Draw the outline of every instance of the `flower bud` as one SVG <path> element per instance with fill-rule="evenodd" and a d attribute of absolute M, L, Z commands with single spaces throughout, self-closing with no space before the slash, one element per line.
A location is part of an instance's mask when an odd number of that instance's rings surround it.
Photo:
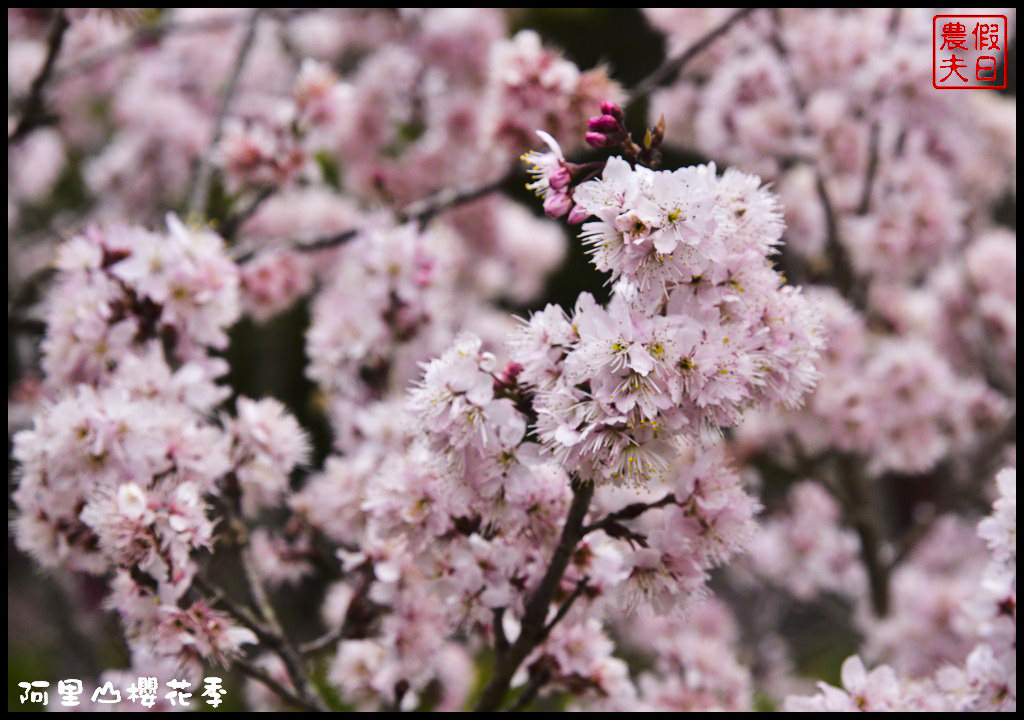
<path fill-rule="evenodd" d="M 599 132 L 588 131 L 585 135 L 585 141 L 594 148 L 605 148 L 610 146 L 612 142 L 608 136 Z"/>
<path fill-rule="evenodd" d="M 624 114 L 622 108 L 616 103 L 610 100 L 606 100 L 601 102 L 601 110 L 602 114 L 611 116 L 620 123 L 624 123 Z"/>
<path fill-rule="evenodd" d="M 561 217 L 567 213 L 572 205 L 571 200 L 567 194 L 563 193 L 551 193 L 545 200 L 543 204 L 544 211 L 549 217 L 556 218 Z"/>
<path fill-rule="evenodd" d="M 559 191 L 565 189 L 569 184 L 571 180 L 571 174 L 567 167 L 561 166 L 550 175 L 548 179 L 549 185 L 553 190 Z"/>
<path fill-rule="evenodd" d="M 595 131 L 607 134 L 614 133 L 620 130 L 620 125 L 618 120 L 612 116 L 607 115 L 595 116 L 590 117 L 588 121 L 588 130 Z"/>

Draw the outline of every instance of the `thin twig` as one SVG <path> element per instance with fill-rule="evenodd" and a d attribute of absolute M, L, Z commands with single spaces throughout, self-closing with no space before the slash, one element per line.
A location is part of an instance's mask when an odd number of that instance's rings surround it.
<path fill-rule="evenodd" d="M 274 650 L 285 660 L 280 650 L 286 641 L 277 632 L 255 617 L 249 609 L 231 600 L 225 591 L 199 575 L 193 579 L 193 584 L 202 592 L 210 596 L 210 602 L 215 606 L 220 606 L 228 612 L 240 623 L 254 633 L 263 645 Z M 318 703 L 308 691 L 300 695 L 293 692 L 255 666 L 242 659 L 238 659 L 233 663 L 247 674 L 265 684 L 284 699 L 303 709 L 323 712 L 324 707 Z M 295 679 L 289 670 L 289 675 L 294 683 Z"/>
<path fill-rule="evenodd" d="M 295 246 L 295 250 L 302 252 L 313 252 L 342 245 L 355 238 L 361 231 L 357 229 L 350 229 L 338 233 L 308 241 L 300 242 Z"/>
<path fill-rule="evenodd" d="M 398 214 L 398 222 L 403 223 L 416 222 L 422 226 L 438 214 L 480 198 L 498 190 L 518 174 L 518 168 L 513 168 L 496 180 L 481 184 L 458 189 L 449 189 L 440 191 L 426 198 L 413 202 Z M 362 231 L 353 228 L 311 240 L 298 242 L 294 246 L 295 250 L 303 253 L 314 252 L 343 245 L 355 238 Z M 244 263 L 248 257 L 238 260 Z"/>
<path fill-rule="evenodd" d="M 859 309 L 863 309 L 865 304 L 865 294 L 857 281 L 847 249 L 840 236 L 839 220 L 835 205 L 831 198 L 825 178 L 817 164 L 812 162 L 815 171 L 816 189 L 826 222 L 826 255 L 829 261 L 831 280 L 844 297 Z M 813 134 L 805 115 L 806 107 L 806 99 L 790 63 L 790 54 L 783 37 L 781 16 L 778 9 L 773 9 L 771 15 L 773 22 L 769 39 L 779 57 L 786 74 L 795 103 L 800 112 L 801 132 L 808 136 Z"/>
<path fill-rule="evenodd" d="M 871 124 L 869 135 L 869 153 L 866 173 L 859 204 L 857 210 L 857 215 L 865 215 L 869 212 L 872 198 L 874 184 L 877 174 L 880 157 L 880 124 L 876 121 Z"/>
<path fill-rule="evenodd" d="M 244 674 L 262 683 L 283 699 L 300 709 L 313 712 L 321 712 L 325 709 L 308 701 L 292 691 L 265 671 L 244 659 L 239 659 L 234 662 L 234 666 L 239 668 Z"/>
<path fill-rule="evenodd" d="M 612 526 L 624 521 L 635 519 L 648 510 L 655 509 L 679 502 L 673 493 L 669 493 L 657 501 L 650 503 L 634 503 L 626 506 L 617 511 L 610 513 L 599 521 L 589 524 L 583 528 L 582 534 L 586 535 L 596 530 L 608 530 Z"/>
<path fill-rule="evenodd" d="M 54 116 L 46 114 L 44 98 L 45 88 L 52 75 L 55 63 L 63 43 L 64 35 L 70 24 L 62 8 L 56 8 L 52 19 L 47 38 L 47 50 L 43 65 L 32 82 L 17 125 L 8 138 L 9 146 L 18 142 L 40 126 L 49 124 L 55 120 Z"/>
<path fill-rule="evenodd" d="M 260 189 L 258 192 L 243 209 L 225 219 L 218 229 L 218 234 L 226 240 L 231 240 L 245 222 L 251 218 L 267 199 L 273 196 L 277 191 L 276 187 L 271 186 Z"/>
<path fill-rule="evenodd" d="M 243 70 L 255 40 L 257 25 L 264 8 L 256 8 L 251 12 L 247 29 L 239 48 L 222 96 L 209 145 L 200 158 L 192 193 L 188 204 L 189 214 L 200 212 L 205 208 L 213 171 L 213 155 L 223 133 L 223 128 Z"/>
<path fill-rule="evenodd" d="M 398 214 L 400 223 L 417 222 L 422 226 L 440 212 L 473 201 L 489 194 L 499 189 L 519 173 L 518 166 L 515 166 L 498 178 L 487 183 L 459 188 L 441 190 L 426 198 L 411 203 Z"/>
<path fill-rule="evenodd" d="M 267 626 L 257 619 L 248 608 L 237 603 L 230 598 L 225 591 L 207 580 L 201 575 L 196 575 L 192 583 L 202 592 L 210 596 L 210 602 L 215 606 L 220 606 L 229 613 L 240 623 L 255 633 L 261 641 L 272 646 L 277 646 L 281 642 Z"/>
<path fill-rule="evenodd" d="M 547 638 L 556 625 L 565 617 L 577 599 L 586 591 L 589 580 L 589 576 L 583 576 L 577 583 L 573 591 L 570 595 L 559 607 L 555 615 L 544 628 L 543 633 L 543 638 Z"/>
<path fill-rule="evenodd" d="M 655 89 L 664 83 L 672 80 L 693 59 L 720 37 L 724 35 L 738 22 L 759 8 L 750 7 L 741 9 L 730 15 L 727 19 L 697 40 L 684 51 L 667 60 L 646 77 L 640 81 L 629 95 L 626 105 L 631 106 L 650 95 Z"/>

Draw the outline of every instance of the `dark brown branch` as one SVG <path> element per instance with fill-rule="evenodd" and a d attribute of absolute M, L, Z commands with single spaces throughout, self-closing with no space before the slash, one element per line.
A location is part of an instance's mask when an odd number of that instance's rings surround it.
<path fill-rule="evenodd" d="M 893 564 L 883 555 L 884 536 L 879 525 L 881 509 L 878 505 L 877 488 L 871 488 L 859 459 L 849 456 L 838 457 L 837 470 L 846 516 L 856 531 L 860 541 L 862 561 L 868 576 L 872 606 L 875 615 L 880 618 L 887 616 L 889 609 L 889 580 Z"/>
<path fill-rule="evenodd" d="M 864 304 L 857 287 L 857 282 L 846 247 L 841 239 L 838 219 L 836 211 L 828 190 L 825 179 L 820 170 L 816 170 L 816 188 L 825 218 L 827 235 L 826 246 L 826 255 L 829 261 L 831 278 L 842 295 L 857 307 L 862 310 Z"/>
<path fill-rule="evenodd" d="M 55 63 L 60 51 L 66 31 L 70 24 L 62 8 L 56 8 L 52 19 L 47 38 L 47 50 L 43 65 L 32 82 L 17 125 L 8 138 L 9 146 L 18 142 L 38 127 L 52 123 L 57 119 L 46 111 L 44 97 L 46 86 L 52 75 Z"/>
<path fill-rule="evenodd" d="M 205 579 L 202 575 L 197 575 L 193 580 L 193 584 L 202 592 L 210 596 L 210 602 L 215 606 L 220 606 L 234 617 L 241 624 L 252 631 L 263 645 L 275 651 L 284 660 L 280 650 L 285 641 L 277 632 L 255 617 L 249 609 L 231 600 L 223 590 Z M 233 663 L 246 674 L 263 683 L 285 700 L 300 708 L 315 711 L 322 711 L 326 709 L 307 693 L 296 694 L 255 666 L 242 659 L 238 659 Z M 293 682 L 295 678 L 288 672 Z"/>
<path fill-rule="evenodd" d="M 573 487 L 573 498 L 560 539 L 544 577 L 527 603 L 519 634 L 514 643 L 498 661 L 494 672 L 476 707 L 477 712 L 495 711 L 502 704 L 514 675 L 525 658 L 542 642 L 550 628 L 545 622 L 552 601 L 575 549 L 582 536 L 583 522 L 594 492 L 594 483 L 576 480 Z"/>
<path fill-rule="evenodd" d="M 719 38 L 724 35 L 738 22 L 758 8 L 750 7 L 738 10 L 717 26 L 696 41 L 685 50 L 673 57 L 668 59 L 646 77 L 638 83 L 628 97 L 627 106 L 631 106 L 643 99 L 647 98 L 657 87 L 675 78 L 687 64 Z"/>
<path fill-rule="evenodd" d="M 509 642 L 503 626 L 503 621 L 505 608 L 498 608 L 493 611 L 493 630 L 495 638 L 494 643 L 496 655 L 500 659 L 509 648 Z"/>
<path fill-rule="evenodd" d="M 826 255 L 829 261 L 831 281 L 846 299 L 859 309 L 864 309 L 865 304 L 864 291 L 857 279 L 846 247 L 841 238 L 837 210 L 830 196 L 825 178 L 816 163 L 812 163 L 815 169 L 816 189 L 826 221 Z M 794 100 L 801 114 L 801 132 L 809 136 L 813 133 L 804 115 L 806 107 L 806 98 L 799 84 L 789 61 L 789 52 L 782 34 L 781 16 L 777 8 L 771 11 L 773 23 L 769 39 L 785 70 Z"/>
<path fill-rule="evenodd" d="M 352 229 L 308 241 L 298 243 L 294 248 L 300 252 L 312 252 L 342 245 L 355 238 L 361 231 L 357 229 Z"/>
<path fill-rule="evenodd" d="M 215 606 L 219 606 L 232 615 L 237 621 L 257 635 L 261 642 L 273 646 L 280 644 L 279 640 L 270 629 L 257 619 L 247 607 L 241 605 L 230 599 L 225 591 L 208 581 L 201 575 L 197 575 L 193 580 L 193 584 L 202 592 L 209 596 L 210 602 Z"/>

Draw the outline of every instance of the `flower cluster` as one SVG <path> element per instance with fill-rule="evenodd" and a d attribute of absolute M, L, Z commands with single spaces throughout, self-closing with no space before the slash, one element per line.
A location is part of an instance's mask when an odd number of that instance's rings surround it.
<path fill-rule="evenodd" d="M 222 239 L 210 231 L 189 229 L 173 216 L 167 216 L 168 233 L 159 233 L 132 226 L 91 227 L 62 246 L 55 263 L 60 272 L 59 289 L 53 295 L 47 315 L 47 335 L 43 343 L 43 364 L 48 380 L 58 386 L 80 382 L 95 384 L 116 368 L 122 358 L 154 339 L 169 345 L 175 360 L 209 365 L 208 349 L 224 349 L 228 340 L 225 329 L 240 316 L 238 268 L 225 256 Z"/>
<path fill-rule="evenodd" d="M 604 308 L 588 295 L 581 296 L 571 317 L 552 307 L 534 315 L 514 340 L 513 359 L 521 368 L 517 381 L 536 392 L 537 433 L 543 445 L 561 464 L 588 479 L 636 484 L 658 476 L 671 460 L 680 438 L 698 439 L 710 430 L 735 424 L 748 407 L 775 402 L 795 406 L 816 380 L 815 361 L 821 343 L 814 310 L 795 289 L 784 285 L 768 258 L 783 229 L 775 201 L 754 177 L 730 170 L 718 178 L 713 165 L 668 172 L 630 166 L 625 160 L 611 157 L 601 177 L 576 186 L 573 197 L 579 208 L 599 219 L 584 224 L 582 238 L 591 251 L 594 264 L 616 281 L 611 301 Z"/>

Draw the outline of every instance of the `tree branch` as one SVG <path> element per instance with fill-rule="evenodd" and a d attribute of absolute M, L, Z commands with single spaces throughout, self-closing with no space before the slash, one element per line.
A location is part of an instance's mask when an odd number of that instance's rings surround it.
<path fill-rule="evenodd" d="M 684 51 L 667 60 L 637 84 L 633 91 L 629 94 L 626 107 L 632 106 L 641 100 L 646 98 L 658 87 L 664 83 L 672 80 L 693 59 L 720 37 L 724 35 L 738 22 L 759 8 L 749 7 L 738 10 L 721 23 L 697 40 Z"/>
<path fill-rule="evenodd" d="M 213 171 L 212 161 L 214 152 L 223 132 L 223 127 L 235 94 L 243 70 L 253 45 L 258 21 L 265 9 L 257 8 L 251 12 L 246 33 L 240 45 L 224 91 L 215 121 L 212 135 L 208 148 L 200 158 L 192 193 L 188 205 L 189 214 L 203 211 L 206 203 Z"/>
<path fill-rule="evenodd" d="M 438 214 L 445 211 L 473 201 L 496 191 L 519 174 L 518 168 L 512 168 L 499 178 L 483 184 L 456 189 L 446 189 L 412 203 L 399 213 L 397 217 L 399 223 L 418 222 L 421 227 Z M 297 242 L 292 249 L 303 253 L 314 252 L 343 245 L 358 236 L 361 230 L 354 228 L 310 240 Z M 244 262 L 252 256 L 245 256 L 238 261 Z"/>
<path fill-rule="evenodd" d="M 351 635 L 356 616 L 365 600 L 374 577 L 372 565 L 369 561 L 361 567 L 361 578 L 359 584 L 353 594 L 341 624 L 336 628 L 307 643 L 300 645 L 298 649 L 302 655 L 312 655 L 329 648 L 337 642 Z"/>
<path fill-rule="evenodd" d="M 578 542 L 582 538 L 583 522 L 594 492 L 594 483 L 576 480 L 573 489 L 573 498 L 560 539 L 547 570 L 536 590 L 527 602 L 520 632 L 514 643 L 499 660 L 496 668 L 475 709 L 479 712 L 494 711 L 501 705 L 508 691 L 512 678 L 525 658 L 542 642 L 550 628 L 545 622 L 552 601 Z"/>
<path fill-rule="evenodd" d="M 52 19 L 47 38 L 47 50 L 43 65 L 32 82 L 17 125 L 8 138 L 9 146 L 18 142 L 40 126 L 52 123 L 56 118 L 45 111 L 44 94 L 46 86 L 52 75 L 55 63 L 63 43 L 64 35 L 70 24 L 62 8 L 56 8 Z"/>
<path fill-rule="evenodd" d="M 549 623 L 543 628 L 543 639 L 546 639 L 554 628 L 567 614 L 575 602 L 585 591 L 590 578 L 584 575 L 577 583 L 573 591 L 569 596 L 559 607 L 555 615 Z"/>
<path fill-rule="evenodd" d="M 280 656 L 295 687 L 308 704 L 326 709 L 311 683 L 305 675 L 302 658 L 289 639 L 279 621 L 259 572 L 252 557 L 248 541 L 248 530 L 234 509 L 240 499 L 237 487 L 229 485 L 228 496 L 222 504 L 225 515 L 225 524 L 232 534 L 241 562 L 249 593 L 258 613 L 257 624 L 250 628 Z"/>
<path fill-rule="evenodd" d="M 842 498 L 847 517 L 856 531 L 860 541 L 862 559 L 868 576 L 872 605 L 875 615 L 880 618 L 887 616 L 889 609 L 889 580 L 893 564 L 883 555 L 884 536 L 879 525 L 880 511 L 878 505 L 876 488 L 870 487 L 859 460 L 851 456 L 838 457 L 838 477 L 843 493 Z"/>
<path fill-rule="evenodd" d="M 503 626 L 503 621 L 505 608 L 498 608 L 493 611 L 493 630 L 495 638 L 494 643 L 496 655 L 500 659 L 509 648 L 509 642 Z"/>
<path fill-rule="evenodd" d="M 263 203 L 277 192 L 277 187 L 264 187 L 259 190 L 246 206 L 234 214 L 227 217 L 218 229 L 218 234 L 226 240 L 231 240 L 245 222 L 249 220 L 256 212 Z"/>
<path fill-rule="evenodd" d="M 238 667 L 245 675 L 262 683 L 284 700 L 303 710 L 314 712 L 322 712 L 326 709 L 309 701 L 293 692 L 262 669 L 254 665 L 247 660 L 239 659 L 234 662 L 234 666 Z"/>
<path fill-rule="evenodd" d="M 859 289 L 846 246 L 841 239 L 838 218 L 823 175 L 816 168 L 816 189 L 826 221 L 827 238 L 826 245 L 826 255 L 829 261 L 830 273 L 837 288 L 844 297 L 860 310 L 864 309 L 865 301 Z"/>
<path fill-rule="evenodd" d="M 524 689 L 515 702 L 508 710 L 510 712 L 518 712 L 522 711 L 532 703 L 538 695 L 540 690 L 551 680 L 551 672 L 547 667 L 541 667 L 535 672 L 531 672 L 530 678 Z"/>
<path fill-rule="evenodd" d="M 857 215 L 866 215 L 870 209 L 873 188 L 878 168 L 880 156 L 880 126 L 876 120 L 870 127 L 869 142 L 869 154 L 865 177 L 860 200 L 857 210 Z"/>
<path fill-rule="evenodd" d="M 499 189 L 520 173 L 518 166 L 514 166 L 498 178 L 483 184 L 451 189 L 442 190 L 426 198 L 411 203 L 399 213 L 399 223 L 417 222 L 422 226 L 439 213 L 483 197 Z"/>
<path fill-rule="evenodd" d="M 614 526 L 624 521 L 635 519 L 649 510 L 659 508 L 671 504 L 676 504 L 678 501 L 674 493 L 669 493 L 657 501 L 650 503 L 634 503 L 626 506 L 617 511 L 610 513 L 599 521 L 583 527 L 582 534 L 586 535 L 596 530 L 614 531 Z"/>

